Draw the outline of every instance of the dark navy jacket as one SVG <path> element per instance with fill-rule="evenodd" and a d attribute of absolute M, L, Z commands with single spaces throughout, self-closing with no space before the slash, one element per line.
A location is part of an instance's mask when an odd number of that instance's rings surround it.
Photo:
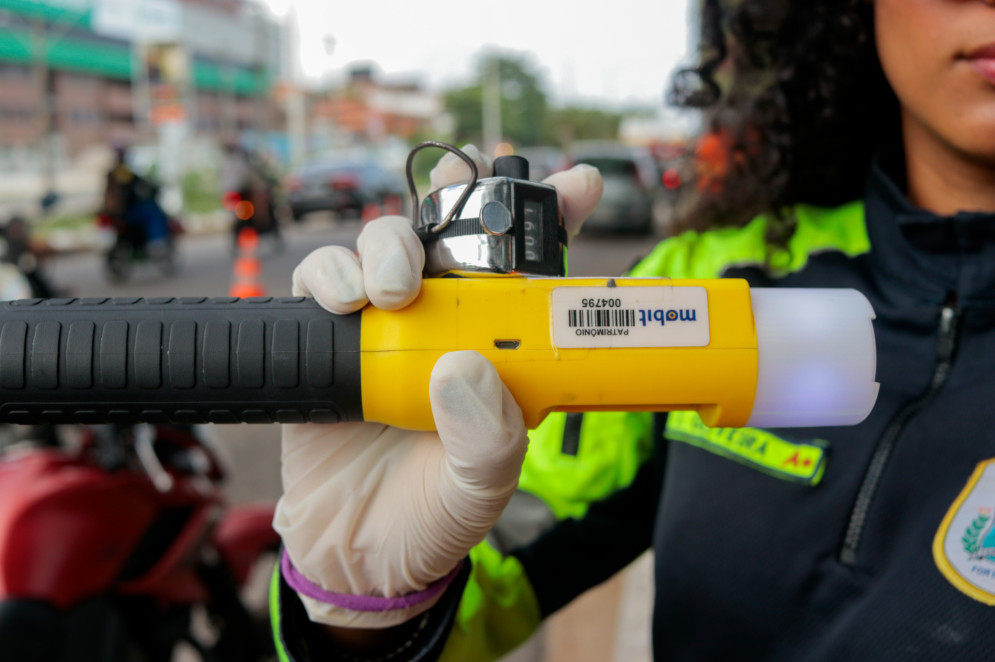
<path fill-rule="evenodd" d="M 995 458 L 995 215 L 965 213 L 944 219 L 911 207 L 895 181 L 876 168 L 870 178 L 865 204 L 869 251 L 854 257 L 833 250 L 811 255 L 803 269 L 773 279 L 763 267 L 729 267 L 722 275 L 744 277 L 757 286 L 857 288 L 867 296 L 876 312 L 878 401 L 869 417 L 856 427 L 772 431 L 787 439 L 828 441 L 826 471 L 816 487 L 784 481 L 689 444 L 663 441 L 653 466 L 647 466 L 630 489 L 591 509 L 588 521 L 567 523 L 520 554 L 545 611 L 550 612 L 572 596 L 571 583 L 598 572 L 599 557 L 582 546 L 591 537 L 626 548 L 630 557 L 651 534 L 655 554 L 656 596 L 653 625 L 656 660 L 876 660 L 995 660 L 995 584 L 988 582 L 973 596 L 943 574 L 933 549 L 938 532 L 962 495 L 973 509 L 952 520 L 950 565 L 969 575 L 995 572 L 995 555 L 973 554 L 967 549 L 990 534 L 983 508 L 995 509 L 995 489 L 972 489 L 968 482 L 979 463 Z"/>

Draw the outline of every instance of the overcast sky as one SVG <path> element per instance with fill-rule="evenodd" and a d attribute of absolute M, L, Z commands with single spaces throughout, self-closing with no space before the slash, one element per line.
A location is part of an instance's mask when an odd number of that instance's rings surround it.
<path fill-rule="evenodd" d="M 672 68 L 688 59 L 688 0 L 609 0 L 590 4 L 581 0 L 508 0 L 485 2 L 470 0 L 263 0 L 277 15 L 295 19 L 300 31 L 303 76 L 312 79 L 341 80 L 349 64 L 359 61 L 374 61 L 385 79 L 414 78 L 435 89 L 468 81 L 480 54 L 489 47 L 516 53 L 529 53 L 555 102 L 589 102 L 611 107 L 634 105 L 659 106 Z"/>

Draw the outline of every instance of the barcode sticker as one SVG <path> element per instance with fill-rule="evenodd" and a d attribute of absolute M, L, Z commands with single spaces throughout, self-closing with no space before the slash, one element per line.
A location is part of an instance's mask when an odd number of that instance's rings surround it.
<path fill-rule="evenodd" d="M 706 346 L 710 343 L 707 292 L 703 286 L 589 287 L 576 287 L 564 286 L 553 289 L 551 327 L 553 345 L 559 348 L 641 347 L 677 347 Z"/>

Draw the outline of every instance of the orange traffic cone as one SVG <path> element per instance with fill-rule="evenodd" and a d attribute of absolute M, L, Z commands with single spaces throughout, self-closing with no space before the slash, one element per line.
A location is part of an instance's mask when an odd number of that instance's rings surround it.
<path fill-rule="evenodd" d="M 364 224 L 381 216 L 382 212 L 380 206 L 374 203 L 368 203 L 363 207 L 361 215 L 361 222 Z"/>
<path fill-rule="evenodd" d="M 391 215 L 401 215 L 403 211 L 403 202 L 401 196 L 397 195 L 389 195 L 384 201 L 384 206 L 383 213 Z"/>
<path fill-rule="evenodd" d="M 259 243 L 258 232 L 251 228 L 246 228 L 239 233 L 237 241 L 238 249 L 238 255 L 234 263 L 233 280 L 229 295 L 244 298 L 249 297 L 265 296 L 265 291 L 259 280 L 262 270 L 261 263 L 256 254 Z"/>

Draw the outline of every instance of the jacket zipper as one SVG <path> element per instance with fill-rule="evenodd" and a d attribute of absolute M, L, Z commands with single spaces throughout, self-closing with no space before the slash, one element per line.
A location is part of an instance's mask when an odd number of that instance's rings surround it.
<path fill-rule="evenodd" d="M 935 397 L 947 381 L 956 349 L 957 332 L 961 315 L 955 294 L 951 293 L 940 313 L 936 363 L 929 387 L 917 398 L 901 409 L 894 417 L 882 436 L 872 457 L 852 509 L 839 557 L 841 564 L 852 566 L 856 564 L 857 554 L 874 497 L 896 443 L 911 419 Z"/>

